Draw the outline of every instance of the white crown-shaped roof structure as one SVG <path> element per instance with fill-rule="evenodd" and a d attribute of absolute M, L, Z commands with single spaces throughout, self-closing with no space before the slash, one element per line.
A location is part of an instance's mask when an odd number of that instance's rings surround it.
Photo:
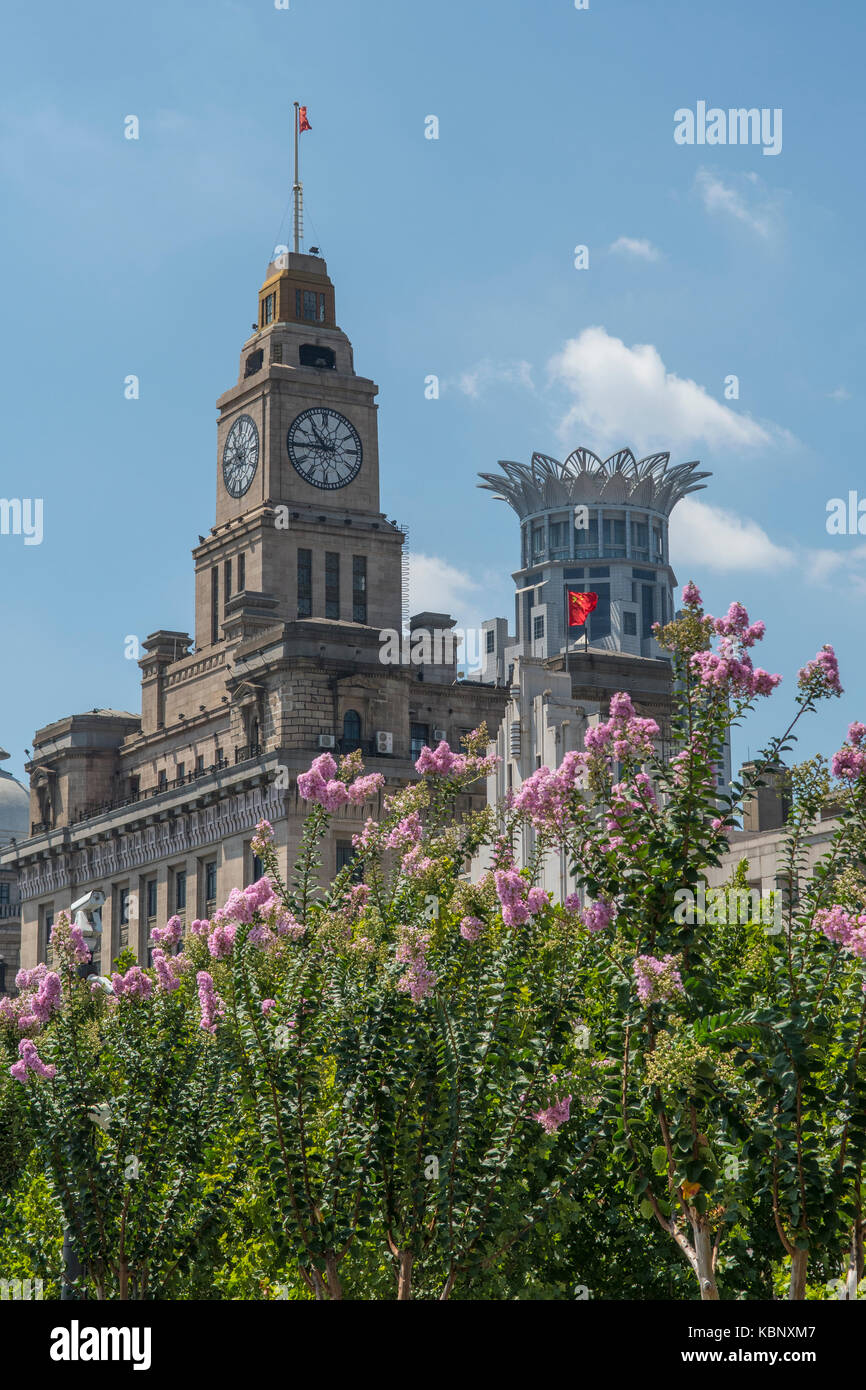
<path fill-rule="evenodd" d="M 670 453 L 654 453 L 637 461 L 630 449 L 622 449 L 603 461 L 588 448 L 577 448 L 562 462 L 546 455 L 534 452 L 529 465 L 508 461 L 499 461 L 502 474 L 480 473 L 482 481 L 478 486 L 491 491 L 500 500 L 506 501 L 521 518 L 552 509 L 580 504 L 614 506 L 624 504 L 646 508 L 669 515 L 676 503 L 688 494 L 705 487 L 704 479 L 712 475 L 707 471 L 697 471 L 700 462 L 692 461 L 670 467 Z"/>

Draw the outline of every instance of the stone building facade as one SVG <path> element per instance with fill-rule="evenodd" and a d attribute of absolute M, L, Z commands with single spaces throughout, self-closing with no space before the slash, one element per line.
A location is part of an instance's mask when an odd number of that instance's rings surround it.
<path fill-rule="evenodd" d="M 14 991 L 14 979 L 19 967 L 21 912 L 17 873 L 14 868 L 0 863 L 0 995 Z M 29 798 L 26 788 L 4 769 L 0 766 L 0 854 L 4 847 L 27 836 L 29 828 Z M 11 756 L 0 747 L 0 764 Z"/>
<path fill-rule="evenodd" d="M 30 832 L 0 859 L 6 870 L 17 870 L 21 899 L 21 959 L 27 967 L 44 958 L 55 914 L 92 889 L 104 891 L 102 969 L 126 946 L 145 961 L 149 931 L 175 912 L 188 919 L 208 916 L 230 893 L 260 872 L 249 845 L 256 822 L 272 821 L 283 869 L 299 844 L 305 808 L 297 797 L 296 778 L 319 752 L 362 750 L 367 770 L 383 772 L 388 793 L 412 779 L 419 748 L 442 737 L 459 750 L 461 737 L 484 721 L 496 732 L 506 695 L 489 684 L 458 680 L 454 653 L 439 644 L 428 660 L 395 659 L 382 634 L 402 630 L 402 530 L 380 510 L 376 384 L 355 372 L 352 344 L 336 322 L 334 290 L 323 258 L 291 252 L 270 263 L 258 299 L 257 328 L 243 345 L 237 382 L 218 399 L 216 521 L 195 549 L 195 633 L 161 628 L 143 642 L 141 714 L 104 709 L 68 716 L 36 732 L 30 764 Z M 373 803 L 338 813 L 324 847 L 323 875 L 331 876 L 352 857 L 352 836 L 378 807 Z M 451 617 L 427 612 L 411 622 L 450 631 Z M 483 783 L 466 804 L 484 805 Z"/>

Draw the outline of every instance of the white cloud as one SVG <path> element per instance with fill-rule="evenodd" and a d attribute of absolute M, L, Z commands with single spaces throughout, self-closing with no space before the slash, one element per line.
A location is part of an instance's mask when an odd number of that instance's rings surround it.
<path fill-rule="evenodd" d="M 531 364 L 524 360 L 508 363 L 499 363 L 484 359 L 460 375 L 456 382 L 457 388 L 464 394 L 473 399 L 479 398 L 483 391 L 495 386 L 519 386 L 530 391 L 534 390 Z"/>
<path fill-rule="evenodd" d="M 564 444 L 574 445 L 576 434 L 591 435 L 575 442 L 595 443 L 604 448 L 628 445 L 642 451 L 651 447 L 678 450 L 700 444 L 737 449 L 771 445 L 782 432 L 774 427 L 766 427 L 716 401 L 702 386 L 667 371 L 659 352 L 651 343 L 629 347 L 598 325 L 586 329 L 576 338 L 569 340 L 547 365 L 552 377 L 566 388 L 573 400 L 558 428 Z"/>
<path fill-rule="evenodd" d="M 678 569 L 689 564 L 718 571 L 774 571 L 791 565 L 796 558 L 791 551 L 774 543 L 760 525 L 752 520 L 687 496 L 673 508 L 670 523 L 670 551 Z"/>
<path fill-rule="evenodd" d="M 650 262 L 659 261 L 661 253 L 647 239 L 637 239 L 624 236 L 620 236 L 617 240 L 612 243 L 609 249 L 611 253 L 620 253 L 624 255 Z"/>
<path fill-rule="evenodd" d="M 866 595 L 866 545 L 859 545 L 849 549 L 830 550 L 826 549 L 807 551 L 806 556 L 806 576 L 810 582 L 827 585 L 837 589 L 843 585 L 858 595 Z"/>
<path fill-rule="evenodd" d="M 839 402 L 843 402 L 851 399 L 851 393 L 845 387 L 840 385 L 833 390 L 827 393 L 829 399 L 834 400 Z"/>
<path fill-rule="evenodd" d="M 719 214 L 730 217 L 744 225 L 764 240 L 770 239 L 776 229 L 776 213 L 772 204 L 766 200 L 750 204 L 732 184 L 726 183 L 717 175 L 706 169 L 699 169 L 695 181 L 705 209 L 711 215 Z M 761 181 L 754 175 L 749 181 L 758 186 Z"/>
<path fill-rule="evenodd" d="M 460 620 L 468 608 L 476 609 L 483 587 L 466 572 L 437 557 L 413 552 L 410 547 L 408 554 L 410 601 L 410 613 L 426 611 L 444 612 Z"/>

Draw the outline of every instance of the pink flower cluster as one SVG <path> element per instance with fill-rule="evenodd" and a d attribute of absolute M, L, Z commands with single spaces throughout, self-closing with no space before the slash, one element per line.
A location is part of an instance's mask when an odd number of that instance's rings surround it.
<path fill-rule="evenodd" d="M 863 748 L 863 744 L 866 739 L 866 725 L 856 721 L 849 726 L 846 744 L 831 759 L 831 771 L 833 776 L 841 780 L 854 782 L 866 774 L 866 752 Z"/>
<path fill-rule="evenodd" d="M 475 942 L 480 937 L 485 925 L 482 919 L 468 914 L 461 919 L 460 928 L 460 934 L 462 938 L 471 943 Z"/>
<path fill-rule="evenodd" d="M 606 929 L 616 917 L 618 909 L 614 903 L 600 899 L 586 907 L 581 914 L 583 925 L 591 932 L 595 933 Z"/>
<path fill-rule="evenodd" d="M 36 1034 L 61 1006 L 62 998 L 62 986 L 61 977 L 58 973 L 49 971 L 45 963 L 41 963 L 31 970 L 23 969 L 16 974 L 16 985 L 21 992 L 14 1000 L 5 995 L 0 1000 L 0 1021 L 22 1034 Z"/>
<path fill-rule="evenodd" d="M 513 869 L 499 869 L 494 872 L 495 887 L 502 909 L 503 920 L 507 926 L 521 925 L 545 909 L 549 904 L 548 894 L 538 887 L 530 887 L 525 877 Z"/>
<path fill-rule="evenodd" d="M 641 760 L 652 755 L 654 748 L 653 740 L 659 736 L 660 730 L 655 720 L 637 716 L 630 696 L 624 692 L 618 692 L 611 696 L 608 721 L 588 730 L 585 736 L 585 747 L 592 753 L 611 756 L 620 761 Z"/>
<path fill-rule="evenodd" d="M 446 740 L 441 740 L 435 750 L 425 746 L 416 761 L 415 768 L 419 774 L 431 774 L 444 777 L 457 777 L 472 773 L 476 777 L 488 776 L 494 769 L 497 761 L 495 754 L 483 758 L 472 755 L 452 752 Z"/>
<path fill-rule="evenodd" d="M 768 696 L 780 683 L 782 678 L 779 674 L 772 675 L 761 668 L 754 667 L 748 650 L 765 635 L 765 624 L 760 621 L 750 624 L 747 611 L 742 604 L 735 602 L 730 605 L 727 615 L 722 618 L 711 619 L 715 632 L 721 639 L 717 653 L 705 649 L 692 655 L 692 664 L 699 674 L 701 684 L 725 694 L 751 698 L 756 695 Z"/>
<path fill-rule="evenodd" d="M 154 988 L 153 980 L 138 965 L 134 965 L 122 976 L 116 972 L 111 975 L 111 983 L 113 992 L 116 997 L 126 996 L 134 999 L 148 1000 L 153 994 Z"/>
<path fill-rule="evenodd" d="M 153 952 L 153 964 L 157 977 L 157 991 L 172 992 L 179 987 L 180 977 L 184 972 L 192 967 L 192 962 L 182 954 L 167 956 L 163 950 L 156 948 Z"/>
<path fill-rule="evenodd" d="M 40 1057 L 34 1043 L 28 1039 L 22 1039 L 18 1046 L 20 1060 L 9 1067 L 9 1074 L 21 1083 L 26 1083 L 29 1073 L 44 1079 L 53 1079 L 56 1074 L 56 1067 L 51 1064 L 45 1064 Z"/>
<path fill-rule="evenodd" d="M 430 968 L 426 958 L 426 952 L 430 944 L 430 933 L 406 926 L 400 928 L 400 935 L 395 958 L 398 963 L 407 967 L 397 984 L 397 990 L 409 993 L 414 1003 L 419 1002 L 432 992 L 437 984 L 438 978 Z"/>
<path fill-rule="evenodd" d="M 418 811 L 413 811 L 401 820 L 390 832 L 384 842 L 386 848 L 399 849 L 416 844 L 423 838 L 423 828 Z"/>
<path fill-rule="evenodd" d="M 702 599 L 700 591 L 691 580 L 683 587 L 682 596 L 683 603 L 685 607 L 702 608 Z"/>
<path fill-rule="evenodd" d="M 200 1028 L 213 1034 L 216 1032 L 218 1020 L 225 1016 L 225 1004 L 215 989 L 213 978 L 208 972 L 200 971 L 196 977 L 201 1014 Z"/>
<path fill-rule="evenodd" d="M 276 1000 L 269 998 L 262 1001 L 261 1006 L 261 1011 L 264 1016 L 267 1016 L 274 1007 L 276 1007 Z"/>
<path fill-rule="evenodd" d="M 828 909 L 819 910 L 813 919 L 813 926 L 819 928 L 830 941 L 862 960 L 866 960 L 866 913 L 855 917 L 838 904 Z"/>
<path fill-rule="evenodd" d="M 66 963 L 85 964 L 91 960 L 91 951 L 86 945 L 82 929 L 71 922 L 68 912 L 61 911 L 51 933 L 50 942 L 57 955 Z"/>
<path fill-rule="evenodd" d="M 154 928 L 151 933 L 151 939 L 164 947 L 176 946 L 182 939 L 184 932 L 183 922 L 179 916 L 172 916 L 164 928 Z"/>
<path fill-rule="evenodd" d="M 355 921 L 362 915 L 367 905 L 370 893 L 370 886 L 365 883 L 357 883 L 352 886 L 347 895 L 345 910 L 350 920 Z"/>
<path fill-rule="evenodd" d="M 685 993 L 675 955 L 667 955 L 661 959 L 650 955 L 637 956 L 633 966 L 639 1000 L 644 1004 L 671 998 L 676 995 Z"/>
<path fill-rule="evenodd" d="M 316 802 L 331 814 L 348 803 L 361 804 L 375 794 L 384 784 L 383 774 L 375 773 L 358 777 L 351 783 L 337 779 L 337 765 L 330 753 L 323 753 L 314 760 L 308 772 L 300 774 L 298 778 L 298 790 L 302 799 Z"/>
<path fill-rule="evenodd" d="M 798 688 L 805 694 L 814 699 L 841 696 L 843 692 L 840 681 L 837 657 L 832 646 L 825 643 L 815 657 L 798 672 Z"/>
<path fill-rule="evenodd" d="M 619 834 L 634 823 L 635 813 L 657 807 L 657 798 L 650 777 L 644 773 L 638 773 L 631 784 L 623 782 L 615 784 L 611 789 L 611 799 L 608 813 L 607 828 L 609 834 Z"/>
<path fill-rule="evenodd" d="M 580 753 L 568 752 L 555 772 L 546 766 L 539 768 L 527 778 L 512 798 L 512 808 L 529 816 L 535 825 L 541 828 L 564 832 L 570 804 L 574 792 L 584 777 L 584 759 Z"/>
<path fill-rule="evenodd" d="M 251 840 L 251 847 L 254 854 L 261 855 L 272 846 L 274 838 L 273 826 L 264 818 L 256 825 L 254 834 Z"/>
<path fill-rule="evenodd" d="M 416 844 L 403 855 L 401 862 L 401 872 L 409 878 L 421 876 L 435 867 L 435 861 L 429 856 L 423 854 L 422 845 Z"/>
<path fill-rule="evenodd" d="M 570 1119 L 570 1104 L 572 1099 L 570 1095 L 533 1114 L 533 1118 L 538 1122 L 547 1134 L 554 1134 L 562 1124 Z"/>

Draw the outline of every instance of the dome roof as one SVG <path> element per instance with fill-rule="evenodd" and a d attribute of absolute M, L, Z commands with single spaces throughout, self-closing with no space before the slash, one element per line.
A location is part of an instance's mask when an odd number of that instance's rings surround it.
<path fill-rule="evenodd" d="M 13 837 L 20 840 L 28 837 L 30 828 L 30 799 L 28 790 L 9 773 L 0 766 L 0 845 L 4 845 Z M 0 747 L 0 763 L 11 756 Z"/>

